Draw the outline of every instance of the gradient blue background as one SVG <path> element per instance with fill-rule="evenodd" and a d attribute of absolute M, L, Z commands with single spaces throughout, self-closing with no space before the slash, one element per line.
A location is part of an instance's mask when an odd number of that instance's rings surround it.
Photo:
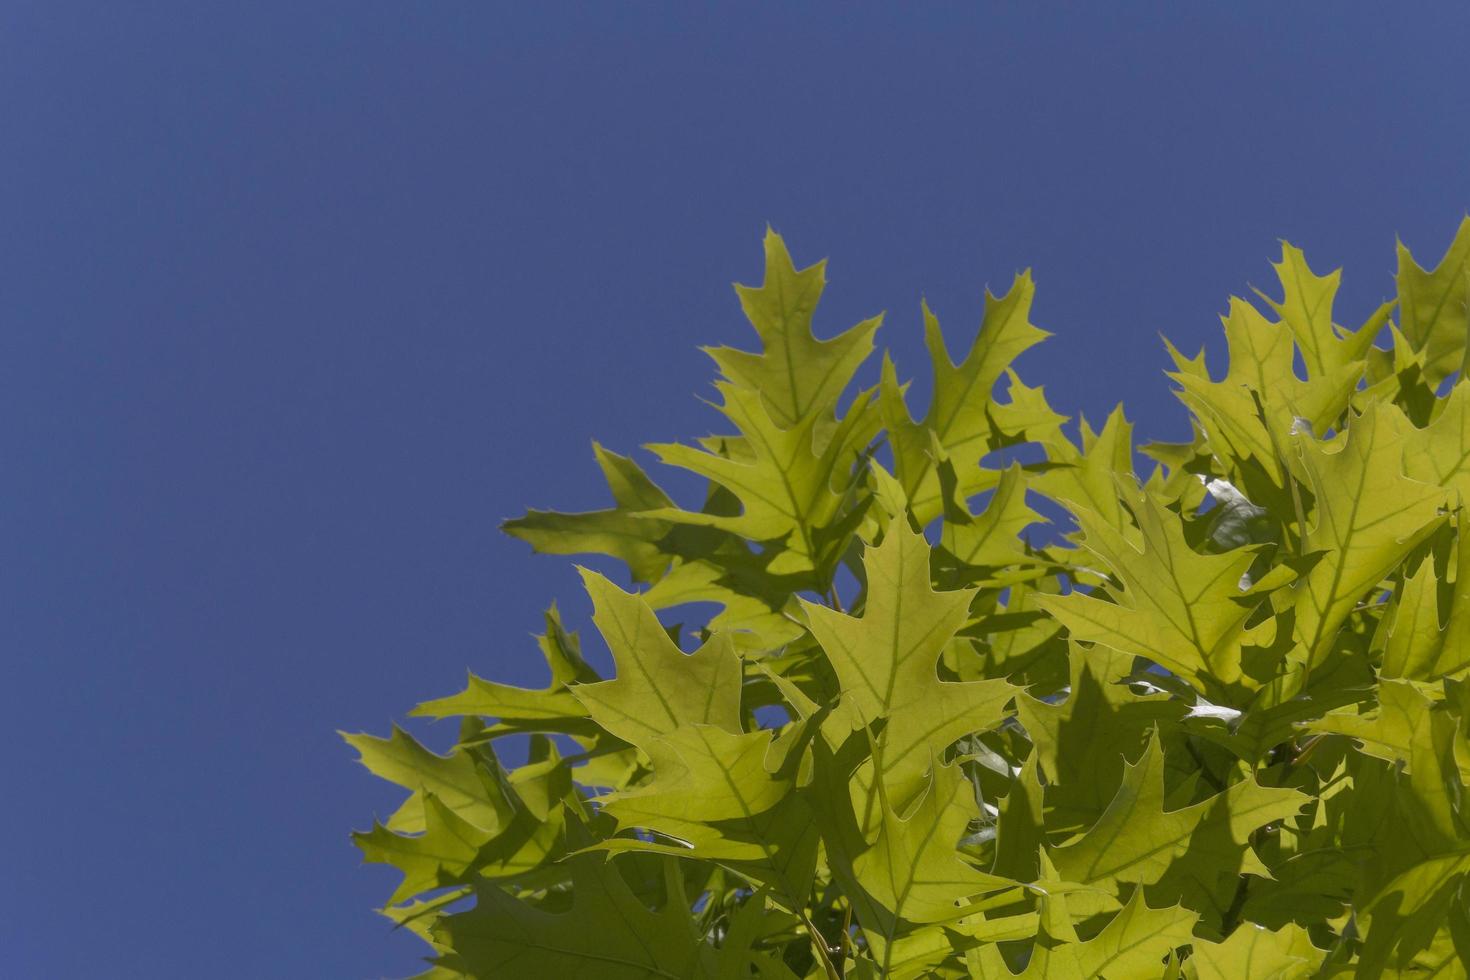
<path fill-rule="evenodd" d="M 1060 409 L 1099 418 L 1123 397 L 1143 436 L 1181 436 L 1184 417 L 1168 393 L 1159 330 L 1189 349 L 1217 342 L 1226 295 L 1269 283 L 1278 237 L 1301 244 L 1319 269 L 1347 266 L 1338 318 L 1355 324 L 1391 291 L 1394 234 L 1436 258 L 1470 200 L 1470 6 L 1372 5 L 1091 5 L 1039 14 L 944 5 L 783 9 L 774 3 L 679 11 L 670 4 L 503 6 L 383 3 L 67 4 L 0 2 L 0 702 L 5 731 L 0 845 L 0 976 L 370 977 L 414 972 L 420 947 L 370 911 L 391 890 L 392 872 L 360 865 L 346 832 L 392 810 L 398 794 L 357 768 L 334 728 L 384 730 L 418 700 L 457 690 L 467 666 L 508 680 L 540 682 L 530 633 L 552 597 L 586 625 L 569 561 L 534 557 L 495 526 L 529 505 L 579 509 L 603 504 L 589 440 L 617 449 L 708 432 L 706 344 L 751 341 L 728 284 L 760 278 L 759 234 L 772 222 L 803 263 L 831 255 L 824 331 L 888 310 L 880 340 L 919 373 L 918 298 L 926 293 L 955 337 L 972 336 L 982 289 L 1032 265 L 1040 285 L 1034 320 L 1060 336 L 1022 361 Z"/>

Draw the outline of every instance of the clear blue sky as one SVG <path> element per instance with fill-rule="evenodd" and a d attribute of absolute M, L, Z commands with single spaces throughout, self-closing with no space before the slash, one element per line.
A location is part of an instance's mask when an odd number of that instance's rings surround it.
<path fill-rule="evenodd" d="M 1099 417 L 1122 397 L 1144 436 L 1179 436 L 1184 417 L 1168 393 L 1160 330 L 1188 349 L 1216 342 L 1227 294 L 1268 283 L 1279 237 L 1301 245 L 1319 269 L 1346 266 L 1339 319 L 1354 324 L 1391 291 L 1394 235 L 1437 257 L 1470 201 L 1470 5 L 1072 4 L 1043 14 L 946 4 L 785 8 L 775 3 L 678 10 L 677 4 L 95 3 L 7 0 L 0 7 L 0 702 L 7 731 L 0 834 L 0 975 L 8 977 L 367 977 L 413 973 L 420 947 L 370 912 L 390 891 L 392 872 L 360 864 L 347 832 L 392 809 L 397 795 L 358 768 L 334 728 L 383 730 L 417 701 L 457 690 L 466 667 L 512 681 L 539 682 L 530 634 L 551 598 L 586 626 L 570 562 L 534 556 L 495 527 L 529 505 L 577 509 L 602 504 L 589 441 L 619 449 L 706 433 L 709 366 L 695 345 L 750 341 L 728 283 L 759 279 L 761 231 L 771 222 L 803 262 L 831 256 L 823 330 L 887 309 L 881 337 L 909 373 L 921 370 L 917 302 L 925 293 L 955 337 L 971 336 L 982 290 L 1031 265 L 1040 288 L 1034 320 L 1059 335 L 1021 363 L 1061 410 Z"/>

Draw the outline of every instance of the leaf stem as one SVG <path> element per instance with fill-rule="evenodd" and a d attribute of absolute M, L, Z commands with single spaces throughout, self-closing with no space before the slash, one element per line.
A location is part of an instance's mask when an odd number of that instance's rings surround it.
<path fill-rule="evenodd" d="M 1251 875 L 1241 874 L 1239 878 L 1236 890 L 1231 903 L 1224 914 L 1222 921 L 1222 935 L 1227 938 L 1234 930 L 1238 924 L 1248 895 Z"/>
<path fill-rule="evenodd" d="M 842 974 L 832 960 L 829 947 L 824 936 L 806 913 L 802 910 L 799 914 L 808 931 L 812 948 L 823 967 L 828 980 L 843 980 Z"/>

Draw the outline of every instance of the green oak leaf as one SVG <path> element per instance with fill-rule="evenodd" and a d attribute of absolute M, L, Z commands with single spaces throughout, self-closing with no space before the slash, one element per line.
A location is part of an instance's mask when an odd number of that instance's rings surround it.
<path fill-rule="evenodd" d="M 1120 404 L 1107 418 L 1101 430 L 1095 432 L 1084 417 L 1078 421 L 1080 446 L 1059 435 L 1043 444 L 1048 466 L 1030 481 L 1034 488 L 1056 500 L 1077 501 L 1100 515 L 1114 527 L 1128 533 L 1126 516 L 1118 491 L 1118 480 L 1132 477 L 1132 428 Z"/>
<path fill-rule="evenodd" d="M 411 794 L 386 823 L 389 830 L 408 833 L 424 831 L 426 824 L 424 795 L 433 794 L 439 807 L 487 829 L 499 827 L 510 819 L 513 809 L 504 789 L 503 774 L 493 757 L 476 748 L 457 748 L 446 757 L 433 753 L 402 729 L 395 725 L 388 739 L 342 733 L 342 737 L 359 752 L 362 765 L 375 775 L 409 789 Z"/>
<path fill-rule="evenodd" d="M 1028 526 L 1046 520 L 1028 506 L 1023 471 L 1019 464 L 1014 464 L 1002 473 L 982 512 L 978 515 L 971 515 L 964 503 L 953 496 L 957 486 L 953 468 L 947 459 L 941 464 L 940 479 L 945 488 L 946 512 L 941 545 L 960 568 L 992 568 L 1031 564 L 1035 560 L 1025 552 L 1019 537 Z"/>
<path fill-rule="evenodd" d="M 1405 577 L 1402 589 L 1392 611 L 1385 614 L 1385 638 L 1380 674 L 1384 678 L 1402 678 L 1419 681 L 1434 681 L 1444 677 L 1463 677 L 1470 669 L 1470 539 L 1457 539 L 1453 582 L 1440 583 L 1432 560 L 1424 560 L 1414 573 Z M 1465 520 L 1462 510 L 1457 520 Z"/>
<path fill-rule="evenodd" d="M 1026 694 L 1017 698 L 1017 716 L 1034 746 L 1033 759 L 1046 781 L 1047 826 L 1052 831 L 1081 832 L 1097 820 L 1111 801 L 1125 769 L 1125 757 L 1135 757 L 1158 725 L 1174 723 L 1186 712 L 1183 706 L 1163 695 L 1139 695 L 1122 681 L 1131 673 L 1132 657 L 1103 646 L 1086 651 L 1074 644 L 1070 652 L 1070 681 L 1065 700 L 1042 700 Z"/>
<path fill-rule="evenodd" d="M 416 835 L 397 834 L 378 824 L 370 832 L 354 834 L 354 840 L 368 862 L 393 865 L 404 877 L 388 900 L 389 906 L 427 891 L 484 877 L 495 878 L 510 877 L 539 868 L 563 851 L 563 821 L 559 809 L 540 821 L 524 810 L 502 828 L 486 829 L 462 819 L 430 793 L 424 793 L 425 829 Z"/>
<path fill-rule="evenodd" d="M 801 753 L 788 753 L 785 766 L 773 746 L 773 731 L 736 734 L 708 725 L 689 725 L 662 736 L 646 745 L 651 758 L 652 780 L 602 799 L 604 811 L 624 828 L 645 828 L 674 843 L 668 846 L 619 837 L 598 846 L 611 851 L 656 849 L 679 857 L 717 861 L 769 887 L 784 906 L 800 908 L 811 886 L 817 855 L 817 832 L 803 798 L 795 794 L 795 768 Z"/>
<path fill-rule="evenodd" d="M 1451 245 L 1434 270 L 1426 271 L 1418 265 L 1407 247 L 1399 242 L 1397 283 L 1400 329 L 1416 350 L 1423 350 L 1427 359 L 1426 375 L 1431 385 L 1463 368 L 1467 337 L 1470 332 L 1470 237 L 1470 215 L 1462 220 Z"/>
<path fill-rule="evenodd" d="M 646 749 L 652 740 L 684 726 L 706 724 L 736 733 L 741 732 L 740 709 L 741 667 L 732 647 L 723 635 L 714 636 L 692 655 L 683 653 L 665 631 L 650 607 L 641 597 L 625 592 L 596 572 L 582 570 L 584 584 L 594 604 L 593 620 L 610 649 L 618 668 L 612 680 L 571 686 L 571 692 L 599 725 L 617 737 Z"/>
<path fill-rule="evenodd" d="M 1362 976 L 1379 976 L 1390 963 L 1411 961 L 1431 941 L 1470 868 L 1470 824 L 1462 810 L 1464 786 L 1456 758 L 1466 748 L 1464 735 L 1445 707 L 1406 683 L 1384 685 L 1395 693 L 1384 701 L 1393 704 L 1400 735 L 1391 739 L 1406 741 L 1403 766 L 1366 758 L 1359 763 L 1355 788 L 1366 795 L 1358 807 L 1349 811 L 1350 821 L 1344 828 L 1345 843 L 1361 845 L 1367 855 L 1353 900 L 1365 936 L 1358 971 Z"/>
<path fill-rule="evenodd" d="M 1302 728 L 1313 733 L 1341 735 L 1357 740 L 1359 749 L 1368 755 L 1402 766 L 1406 772 L 1412 769 L 1412 750 L 1416 730 L 1424 721 L 1426 699 L 1412 684 L 1385 679 L 1377 686 L 1377 706 L 1365 711 L 1358 706 L 1331 711 L 1320 718 L 1302 724 Z"/>
<path fill-rule="evenodd" d="M 900 815 L 884 794 L 879 834 L 876 842 L 853 862 L 853 874 L 872 902 L 891 916 L 894 922 L 933 923 L 960 917 L 964 911 L 963 902 L 969 898 L 1015 885 L 1013 880 L 981 871 L 967 863 L 955 849 L 973 815 L 973 804 L 966 804 L 966 784 L 956 767 L 937 766 L 932 769 L 929 785 L 912 809 Z"/>
<path fill-rule="evenodd" d="M 1273 322 L 1247 301 L 1234 297 L 1223 320 L 1229 352 L 1229 369 L 1221 381 L 1212 380 L 1202 357 L 1188 360 L 1171 347 L 1177 371 L 1169 376 L 1180 385 L 1179 397 L 1193 412 L 1215 457 L 1227 466 L 1224 475 L 1252 500 L 1288 508 L 1290 476 L 1282 447 L 1292 433 L 1304 427 L 1315 432 L 1326 432 L 1346 409 L 1365 370 L 1368 349 L 1391 308 L 1384 305 L 1360 329 L 1342 338 L 1332 319 L 1332 304 L 1337 290 L 1338 274 L 1318 278 L 1310 269 L 1300 251 L 1284 243 L 1282 261 L 1274 266 L 1284 294 L 1280 302 L 1259 294 L 1281 319 Z M 1300 351 L 1309 376 L 1298 378 L 1293 362 L 1295 351 Z"/>
<path fill-rule="evenodd" d="M 1264 787 L 1254 779 L 1246 779 L 1199 803 L 1169 811 L 1165 811 L 1164 759 L 1157 734 L 1151 736 L 1139 761 L 1126 765 L 1121 787 L 1096 823 L 1077 839 L 1051 850 L 1051 858 L 1064 880 L 1119 889 L 1132 884 L 1152 885 L 1169 874 L 1174 864 L 1205 839 L 1196 839 L 1195 832 L 1208 823 L 1223 830 L 1210 844 L 1210 853 L 1193 855 L 1198 860 L 1211 860 L 1214 866 L 1230 874 L 1242 868 L 1256 872 L 1262 866 L 1247 853 L 1249 834 L 1262 825 L 1294 816 L 1309 799 L 1295 790 Z"/>
<path fill-rule="evenodd" d="M 1283 289 L 1283 299 L 1278 302 L 1257 289 L 1257 294 L 1280 318 L 1289 330 L 1302 356 L 1309 378 L 1324 378 L 1361 361 L 1376 332 L 1367 328 L 1346 334 L 1333 321 L 1333 307 L 1342 274 L 1338 269 L 1326 276 L 1318 276 L 1310 269 L 1302 250 L 1283 241 L 1283 257 L 1273 268 Z"/>
<path fill-rule="evenodd" d="M 804 635 L 804 631 L 794 615 L 795 603 L 791 593 L 797 577 L 769 574 L 771 559 L 742 548 L 738 550 L 721 546 L 701 556 L 684 558 L 674 564 L 670 571 L 642 595 L 654 610 L 673 609 L 693 603 L 716 603 L 722 608 L 704 622 L 705 631 L 726 631 L 737 647 L 759 653 L 778 648 Z"/>
<path fill-rule="evenodd" d="M 728 515 L 666 508 L 645 512 L 649 518 L 718 528 L 757 542 L 777 544 L 783 549 L 769 567 L 773 575 L 825 571 L 840 553 L 842 509 L 849 499 L 852 470 L 873 435 L 876 419 L 870 399 L 860 396 L 825 439 L 817 439 L 816 416 L 807 417 L 788 430 L 780 427 L 769 413 L 759 393 L 724 383 L 715 385 L 723 398 L 719 408 L 744 436 L 743 451 L 723 454 L 678 444 L 655 444 L 648 447 L 665 463 L 693 471 L 727 488 L 742 503 L 741 513 Z"/>
<path fill-rule="evenodd" d="M 979 467 L 984 456 L 1021 432 L 1004 432 L 996 418 L 1005 418 L 1005 410 L 994 403 L 994 387 L 1016 357 L 1049 335 L 1029 322 L 1035 286 L 1028 271 L 1017 275 L 1010 289 L 999 298 L 987 291 L 982 323 L 970 350 L 959 364 L 952 362 L 937 318 L 925 303 L 923 307 L 925 338 L 934 371 L 933 395 L 925 416 L 918 423 L 911 419 L 892 361 L 885 360 L 880 400 L 894 450 L 897 476 L 919 522 L 926 523 L 943 512 L 942 494 L 930 441 L 935 439 L 954 464 L 962 497 L 987 489 L 994 479 Z M 1027 420 L 1025 414 L 1012 412 L 1012 417 L 1040 424 L 1039 429 L 1054 427 L 1053 416 Z"/>
<path fill-rule="evenodd" d="M 1313 945 L 1306 929 L 1293 925 L 1274 930 L 1246 922 L 1221 944 L 1195 941 L 1185 970 L 1197 980 L 1236 980 L 1240 978 L 1267 980 L 1300 980 L 1311 975 L 1325 958 L 1325 952 Z"/>
<path fill-rule="evenodd" d="M 836 673 L 846 701 L 865 724 L 885 721 L 879 740 L 883 757 L 883 779 L 895 799 L 911 794 L 930 765 L 930 759 L 965 734 L 993 727 L 1003 719 L 1005 705 L 1016 691 L 1004 680 L 942 681 L 937 672 L 937 659 L 968 617 L 971 591 L 936 592 L 930 585 L 930 548 L 924 537 L 900 522 L 893 522 L 884 541 L 864 554 L 868 596 L 862 617 L 854 617 L 802 599 L 811 630 Z"/>
<path fill-rule="evenodd" d="M 470 673 L 467 688 L 459 694 L 422 703 L 409 714 L 416 716 L 438 718 L 461 716 L 479 716 L 497 719 L 519 730 L 587 732 L 586 711 L 570 692 L 570 684 L 593 683 L 600 679 L 582 657 L 577 635 L 566 630 L 555 604 L 545 613 L 546 632 L 537 637 L 538 645 L 550 669 L 552 682 L 544 689 L 525 689 L 490 681 Z"/>
<path fill-rule="evenodd" d="M 761 287 L 735 286 L 742 308 L 761 339 L 763 351 L 757 355 L 727 347 L 705 348 L 728 380 L 744 389 L 761 394 L 774 424 L 784 429 L 794 428 L 805 422 L 830 423 L 839 398 L 856 370 L 873 350 L 873 336 L 883 317 L 869 319 L 830 340 L 817 340 L 812 331 L 813 315 L 825 285 L 825 261 L 797 271 L 782 238 L 768 227 L 764 240 L 765 276 Z"/>
<path fill-rule="evenodd" d="M 1064 914 L 1042 915 L 1052 923 L 1064 923 L 1064 935 L 1039 937 L 1024 971 L 1012 974 L 991 945 L 969 954 L 970 976 L 976 978 L 1017 976 L 1033 980 L 1088 980 L 1101 977 L 1110 980 L 1151 980 L 1163 976 L 1163 960 L 1178 947 L 1191 942 L 1195 914 L 1181 907 L 1151 908 L 1144 903 L 1141 889 L 1135 889 L 1129 900 L 1094 937 L 1081 942 Z M 1044 897 L 1043 904 L 1066 906 L 1063 894 Z"/>
<path fill-rule="evenodd" d="M 393 865 L 404 877 L 389 900 L 390 906 L 431 889 L 462 884 L 478 878 L 514 876 L 540 867 L 563 852 L 564 812 L 561 803 L 571 789 L 570 774 L 554 751 L 507 776 L 482 764 L 480 773 L 493 806 L 461 806 L 457 812 L 426 787 L 409 799 L 420 807 L 415 819 L 375 825 L 371 831 L 352 835 L 366 861 Z M 455 753 L 450 759 L 479 753 L 472 749 Z M 448 780 L 438 780 L 434 785 L 451 789 Z"/>
<path fill-rule="evenodd" d="M 702 980 L 715 976 L 715 952 L 695 934 L 676 871 L 670 866 L 665 878 L 668 897 L 660 909 L 651 910 L 632 892 L 611 859 L 589 853 L 567 860 L 573 904 L 565 912 L 539 908 L 490 884 L 476 887 L 474 909 L 443 918 L 432 931 L 436 942 L 454 950 L 448 965 L 471 977 L 521 977 L 594 976 L 602 980 Z"/>
<path fill-rule="evenodd" d="M 862 927 L 865 944 L 880 975 L 916 976 L 953 951 L 946 940 L 927 926 L 935 922 L 961 927 L 963 917 L 981 910 L 970 899 L 1016 884 L 1008 879 L 979 870 L 956 849 L 974 814 L 974 803 L 966 799 L 965 785 L 957 766 L 932 766 L 918 796 L 900 810 L 884 789 L 874 795 L 878 812 L 871 828 L 861 827 L 847 789 L 854 770 L 872 744 L 867 732 L 857 732 L 834 752 L 822 739 L 813 740 L 813 777 L 807 796 L 821 832 L 825 859 L 835 881 L 841 882 Z"/>
<path fill-rule="evenodd" d="M 367 862 L 389 864 L 397 868 L 403 875 L 400 884 L 387 901 L 390 906 L 412 896 L 460 881 L 472 866 L 481 848 L 494 838 L 495 834 L 459 818 L 430 791 L 421 795 L 425 826 L 419 834 L 412 836 L 395 833 L 380 824 L 367 833 L 355 834 L 354 839 Z"/>
<path fill-rule="evenodd" d="M 1332 652 L 1337 632 L 1364 595 L 1394 569 L 1439 523 L 1446 501 L 1444 492 L 1403 476 L 1403 439 L 1391 406 L 1375 406 L 1351 423 L 1344 439 L 1331 444 L 1298 435 L 1301 459 L 1316 501 L 1314 519 L 1304 535 L 1307 550 L 1323 554 L 1296 589 L 1294 632 L 1309 671 L 1318 668 Z"/>
<path fill-rule="evenodd" d="M 1082 546 L 1105 565 L 1122 584 L 1122 589 L 1106 588 L 1110 601 L 1080 594 L 1040 597 L 1040 604 L 1064 623 L 1073 637 L 1151 659 L 1209 694 L 1242 681 L 1242 645 L 1250 639 L 1246 626 L 1254 605 L 1242 600 L 1241 579 L 1257 557 L 1250 549 L 1238 549 L 1217 555 L 1199 554 L 1186 542 L 1182 520 L 1146 493 L 1127 495 L 1128 508 L 1137 524 L 1141 547 L 1099 515 L 1079 504 L 1069 504 L 1083 533 Z"/>
<path fill-rule="evenodd" d="M 669 525 L 635 516 L 641 513 L 674 507 L 673 502 L 631 459 L 609 451 L 594 442 L 594 452 L 617 505 L 612 508 L 582 513 L 566 513 L 532 510 L 522 517 L 503 522 L 502 530 L 530 544 L 537 552 L 554 555 L 605 554 L 624 560 L 636 581 L 650 582 L 658 580 L 669 565 L 671 555 L 659 545 Z"/>
<path fill-rule="evenodd" d="M 1452 387 L 1447 397 L 1437 402 L 1438 412 L 1434 419 L 1423 428 L 1404 431 L 1404 473 L 1410 479 L 1445 488 L 1458 496 L 1461 506 L 1470 501 L 1470 384 L 1461 383 Z"/>

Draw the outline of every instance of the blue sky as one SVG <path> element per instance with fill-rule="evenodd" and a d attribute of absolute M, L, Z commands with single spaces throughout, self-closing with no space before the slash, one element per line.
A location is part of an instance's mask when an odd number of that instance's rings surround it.
<path fill-rule="evenodd" d="M 983 293 L 1029 265 L 1039 282 L 1034 321 L 1058 335 L 1020 364 L 1060 410 L 1099 419 L 1121 398 L 1143 437 L 1181 436 L 1185 417 L 1168 392 L 1160 331 L 1186 349 L 1218 349 L 1226 296 L 1269 284 L 1281 237 L 1301 246 L 1319 271 L 1346 266 L 1338 319 L 1356 325 L 1391 289 L 1394 235 L 1436 259 L 1470 202 L 1470 8 L 1464 5 L 1230 4 L 1053 5 L 1050 13 L 965 5 L 539 5 L 355 3 L 118 4 L 9 0 L 0 14 L 0 606 L 5 805 L 0 820 L 0 974 L 16 977 L 373 977 L 413 973 L 421 949 L 370 911 L 391 891 L 392 872 L 360 864 L 347 832 L 391 811 L 397 795 L 356 766 L 334 729 L 383 731 L 417 701 L 457 690 L 467 667 L 508 681 L 540 682 L 531 634 L 550 599 L 587 626 L 570 561 L 534 556 L 495 527 L 530 506 L 581 509 L 603 504 L 589 442 L 619 450 L 707 433 L 710 366 L 697 345 L 752 342 L 728 284 L 760 279 L 760 235 L 769 221 L 803 263 L 831 257 L 819 329 L 831 332 L 886 309 L 880 338 L 908 373 L 921 373 L 918 303 L 926 295 L 958 345 L 972 337 Z"/>

